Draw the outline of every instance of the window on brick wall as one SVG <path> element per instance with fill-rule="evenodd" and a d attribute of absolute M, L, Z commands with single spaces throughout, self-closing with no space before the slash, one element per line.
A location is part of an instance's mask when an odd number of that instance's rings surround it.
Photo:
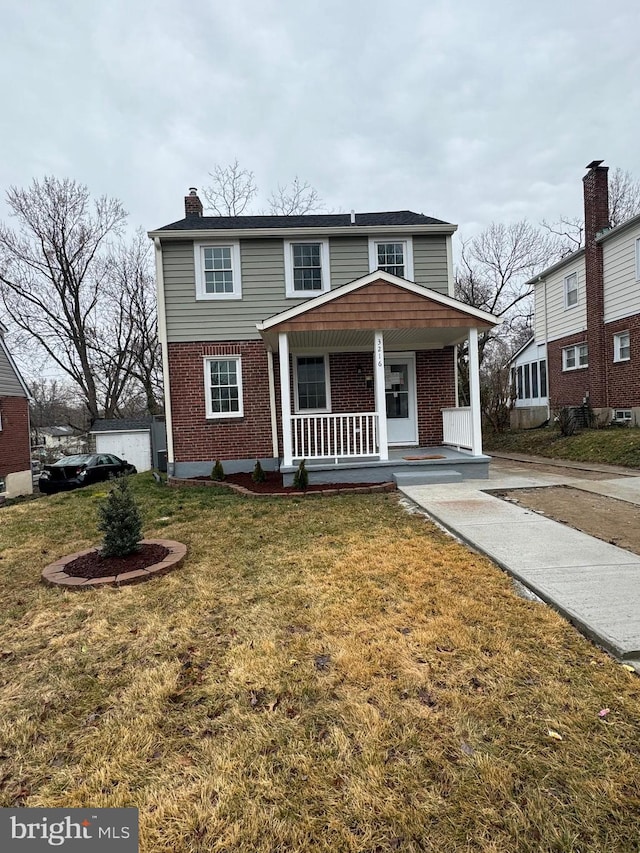
<path fill-rule="evenodd" d="M 586 343 L 563 348 L 562 353 L 562 367 L 563 371 L 568 371 L 580 368 L 584 368 L 588 366 L 588 347 Z"/>
<path fill-rule="evenodd" d="M 0 494 L 2 494 L 7 491 L 6 490 L 6 482 L 4 478 L 0 476 Z"/>
<path fill-rule="evenodd" d="M 204 359 L 206 414 L 207 418 L 220 418 L 239 417 L 243 415 L 243 405 L 241 356 L 225 356 Z"/>
<path fill-rule="evenodd" d="M 295 405 L 298 412 L 329 412 L 331 407 L 328 356 L 323 355 L 317 356 L 296 356 L 295 392 Z"/>
<path fill-rule="evenodd" d="M 238 241 L 232 241 L 224 244 L 212 244 L 194 243 L 195 274 L 196 278 L 196 299 L 201 300 L 241 299 L 240 249 Z"/>
<path fill-rule="evenodd" d="M 614 361 L 616 362 L 625 361 L 630 359 L 630 332 L 626 331 L 614 335 Z"/>
<path fill-rule="evenodd" d="M 578 304 L 578 284 L 577 273 L 574 272 L 564 278 L 564 300 L 565 308 L 572 308 Z"/>

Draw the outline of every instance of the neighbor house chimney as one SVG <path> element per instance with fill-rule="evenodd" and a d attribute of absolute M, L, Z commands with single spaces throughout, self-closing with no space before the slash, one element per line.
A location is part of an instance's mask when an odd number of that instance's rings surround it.
<path fill-rule="evenodd" d="M 185 198 L 185 218 L 202 217 L 203 213 L 203 205 L 197 194 L 197 188 L 193 187 L 189 188 L 189 194 Z"/>
<path fill-rule="evenodd" d="M 584 195 L 585 262 L 585 281 L 587 324 L 587 341 L 589 349 L 589 369 L 590 403 L 595 408 L 608 407 L 606 374 L 607 368 L 604 321 L 603 248 L 596 240 L 597 234 L 609 226 L 608 167 L 602 166 L 603 160 L 594 160 L 586 168 L 590 171 L 583 177 Z"/>

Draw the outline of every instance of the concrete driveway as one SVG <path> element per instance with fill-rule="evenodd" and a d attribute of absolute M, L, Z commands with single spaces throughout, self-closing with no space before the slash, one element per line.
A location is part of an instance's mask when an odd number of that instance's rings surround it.
<path fill-rule="evenodd" d="M 600 465 L 568 467 L 566 463 L 555 464 L 550 460 L 526 461 L 528 457 L 493 458 L 489 480 L 466 481 L 452 484 L 402 487 L 401 491 L 438 523 L 476 550 L 485 554 L 543 600 L 554 607 L 585 634 L 616 657 L 633 665 L 640 673 L 640 557 L 522 507 L 499 499 L 486 491 L 565 485 L 640 505 L 640 472 Z"/>

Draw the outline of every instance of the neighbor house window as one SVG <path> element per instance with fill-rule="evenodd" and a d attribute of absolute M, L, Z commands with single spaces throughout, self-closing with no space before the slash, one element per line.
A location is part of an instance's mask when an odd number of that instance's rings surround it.
<path fill-rule="evenodd" d="M 0 494 L 6 492 L 6 482 L 4 478 L 0 476 Z"/>
<path fill-rule="evenodd" d="M 239 417 L 243 415 L 243 406 L 241 360 L 241 356 L 228 356 L 215 358 L 204 358 L 206 414 L 207 418 L 216 418 Z"/>
<path fill-rule="evenodd" d="M 613 420 L 617 422 L 625 422 L 630 423 L 632 419 L 632 411 L 624 409 L 616 409 L 614 411 Z"/>
<path fill-rule="evenodd" d="M 627 331 L 614 335 L 614 361 L 616 362 L 630 360 L 630 332 Z"/>
<path fill-rule="evenodd" d="M 328 356 L 296 356 L 296 363 L 295 402 L 297 411 L 316 412 L 325 412 L 330 410 L 329 374 L 328 363 Z"/>
<path fill-rule="evenodd" d="M 562 353 L 562 361 L 563 371 L 573 370 L 579 368 L 583 368 L 588 366 L 588 348 L 587 344 L 579 344 L 579 345 L 563 348 Z"/>
<path fill-rule="evenodd" d="M 194 244 L 194 251 L 196 282 L 196 298 L 200 300 L 241 299 L 240 244 L 236 241 L 222 244 L 208 244 L 198 243 Z"/>
<path fill-rule="evenodd" d="M 518 400 L 538 399 L 540 397 L 546 397 L 547 393 L 547 381 L 546 360 L 541 360 L 528 363 L 518 366 L 516 371 L 513 375 L 516 385 L 516 396 Z"/>
<path fill-rule="evenodd" d="M 296 241 L 285 241 L 285 273 L 286 295 L 292 297 L 314 296 L 329 290 L 330 286 L 329 265 L 329 251 L 328 240 L 304 242 Z"/>
<path fill-rule="evenodd" d="M 382 240 L 370 239 L 369 246 L 370 271 L 381 270 L 406 279 L 413 280 L 413 250 L 411 237 L 403 240 Z"/>
<path fill-rule="evenodd" d="M 570 308 L 576 306 L 578 302 L 578 292 L 577 273 L 572 273 L 564 278 L 564 286 L 565 308 Z"/>

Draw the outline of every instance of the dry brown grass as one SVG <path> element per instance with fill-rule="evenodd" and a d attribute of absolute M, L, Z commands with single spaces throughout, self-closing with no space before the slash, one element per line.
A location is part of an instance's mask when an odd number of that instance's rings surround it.
<path fill-rule="evenodd" d="M 143 475 L 134 483 L 145 513 L 145 535 L 167 535 L 189 544 L 189 555 L 181 570 L 143 585 L 72 593 L 41 586 L 38 577 L 46 562 L 96 541 L 93 489 L 0 510 L 1 647 L 0 746 L 0 806 L 139 806 L 142 852 L 199 851 L 268 853 L 291 851 L 637 851 L 639 846 L 640 778 L 639 712 L 640 682 L 588 642 L 546 607 L 517 598 L 507 576 L 421 519 L 404 514 L 393 495 L 286 501 L 244 499 L 208 489 L 179 492 L 155 487 Z"/>

